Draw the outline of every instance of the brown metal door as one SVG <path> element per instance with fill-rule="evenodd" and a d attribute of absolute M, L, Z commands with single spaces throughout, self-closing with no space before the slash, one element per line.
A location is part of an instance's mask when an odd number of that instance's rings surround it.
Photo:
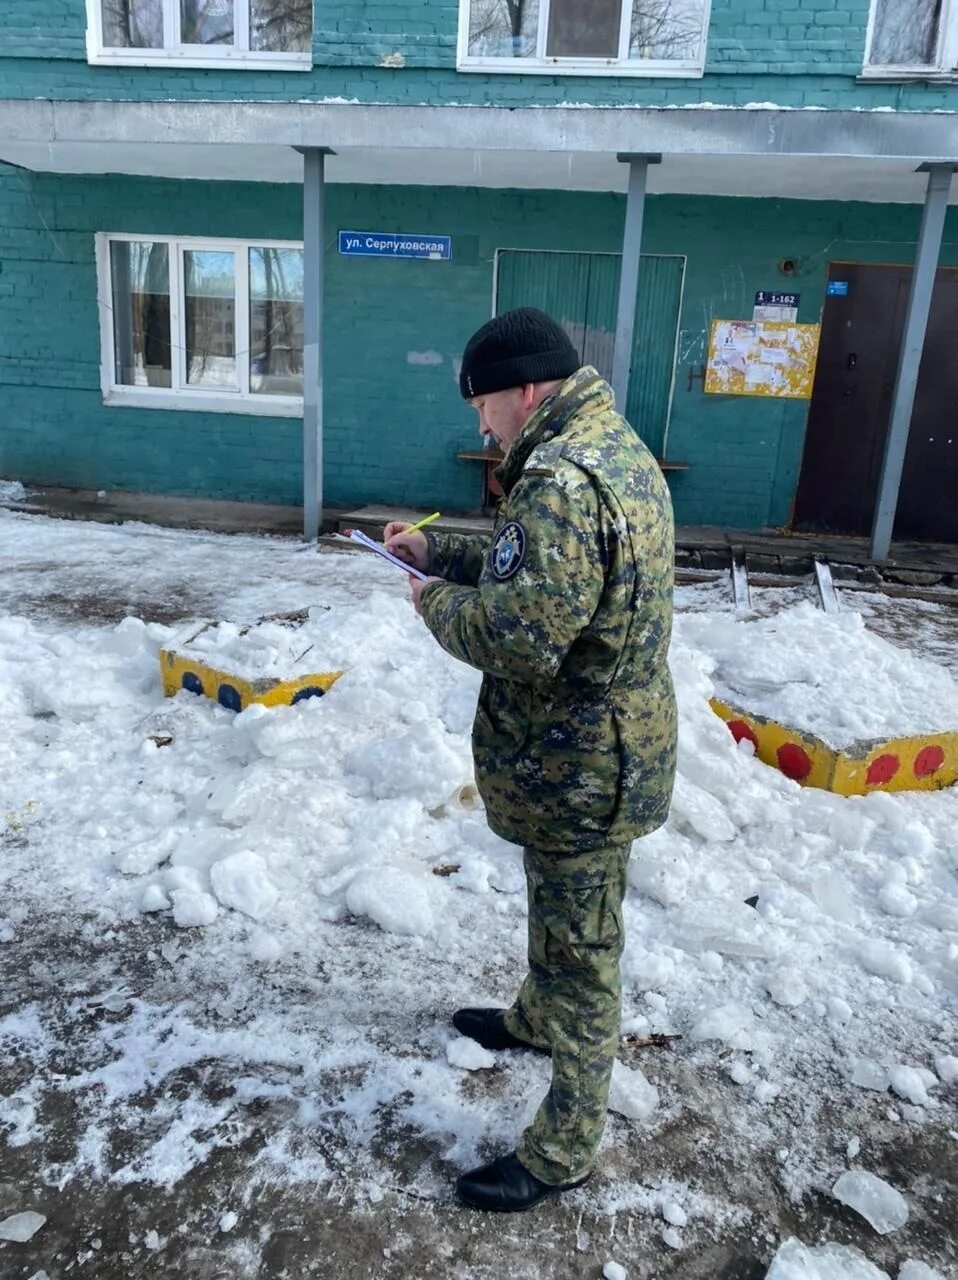
<path fill-rule="evenodd" d="M 829 280 L 840 292 L 826 297 L 816 374 L 794 516 L 796 528 L 866 536 L 871 529 L 911 278 L 911 267 L 837 263 L 830 266 Z M 958 542 L 958 514 L 955 487 L 958 476 L 958 363 L 953 354 L 958 326 L 958 271 L 940 268 L 937 277 L 904 470 L 895 530 L 895 537 Z"/>
<path fill-rule="evenodd" d="M 958 543 L 958 271 L 948 270 L 938 272 L 920 371 L 895 523 L 895 535 L 900 538 Z"/>

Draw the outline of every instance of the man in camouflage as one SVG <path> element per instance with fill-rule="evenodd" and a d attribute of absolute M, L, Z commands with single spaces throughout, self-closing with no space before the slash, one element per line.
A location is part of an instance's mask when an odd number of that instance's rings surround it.
<path fill-rule="evenodd" d="M 466 345 L 460 379 L 462 394 L 479 412 L 481 434 L 493 437 L 507 455 L 497 473 L 504 494 L 491 537 L 411 533 L 399 522 L 386 528 L 390 548 L 435 577 L 412 581 L 415 607 L 445 650 L 484 673 L 473 732 L 476 778 L 492 830 L 524 848 L 529 914 L 528 972 L 510 1009 L 460 1009 L 452 1020 L 459 1031 L 491 1049 L 522 1048 L 552 1054 L 552 1086 L 515 1151 L 459 1178 L 457 1193 L 470 1206 L 504 1211 L 526 1209 L 552 1193 L 581 1183 L 592 1169 L 604 1124 L 612 1068 L 619 1041 L 621 998 L 619 961 L 623 945 L 622 904 L 630 842 L 660 826 L 667 817 L 675 768 L 676 706 L 666 658 L 671 629 L 674 529 L 669 494 L 657 463 L 615 407 L 611 389 L 594 369 L 584 366 L 561 326 L 542 313 L 526 307 L 489 321 Z"/>

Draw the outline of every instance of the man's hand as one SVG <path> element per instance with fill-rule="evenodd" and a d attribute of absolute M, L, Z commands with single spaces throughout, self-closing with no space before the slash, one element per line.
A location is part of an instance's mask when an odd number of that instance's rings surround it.
<path fill-rule="evenodd" d="M 443 582 L 444 579 L 436 577 L 430 577 L 424 580 L 414 577 L 410 574 L 409 578 L 412 600 L 417 613 L 421 615 L 422 611 L 421 602 L 422 593 L 426 586 L 434 582 Z M 420 535 L 411 535 L 415 537 Z"/>
<path fill-rule="evenodd" d="M 428 545 L 425 535 L 419 531 L 408 534 L 404 532 L 409 526 L 407 522 L 393 521 L 386 525 L 383 536 L 385 546 L 393 555 L 423 572 L 426 571 L 428 560 Z"/>

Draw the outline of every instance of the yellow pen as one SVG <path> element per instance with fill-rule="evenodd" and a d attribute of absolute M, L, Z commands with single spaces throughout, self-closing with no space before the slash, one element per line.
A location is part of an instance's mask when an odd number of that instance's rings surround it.
<path fill-rule="evenodd" d="M 414 524 L 403 530 L 402 533 L 411 533 L 419 530 L 440 518 L 441 513 L 437 511 L 431 514 Z"/>

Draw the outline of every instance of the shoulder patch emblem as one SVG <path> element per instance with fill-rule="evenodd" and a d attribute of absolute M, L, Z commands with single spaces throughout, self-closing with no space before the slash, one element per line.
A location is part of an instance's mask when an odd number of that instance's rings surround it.
<path fill-rule="evenodd" d="M 491 549 L 490 560 L 493 574 L 497 581 L 504 581 L 510 578 L 516 573 L 523 563 L 526 549 L 526 533 L 518 521 L 510 521 L 498 532 Z"/>

